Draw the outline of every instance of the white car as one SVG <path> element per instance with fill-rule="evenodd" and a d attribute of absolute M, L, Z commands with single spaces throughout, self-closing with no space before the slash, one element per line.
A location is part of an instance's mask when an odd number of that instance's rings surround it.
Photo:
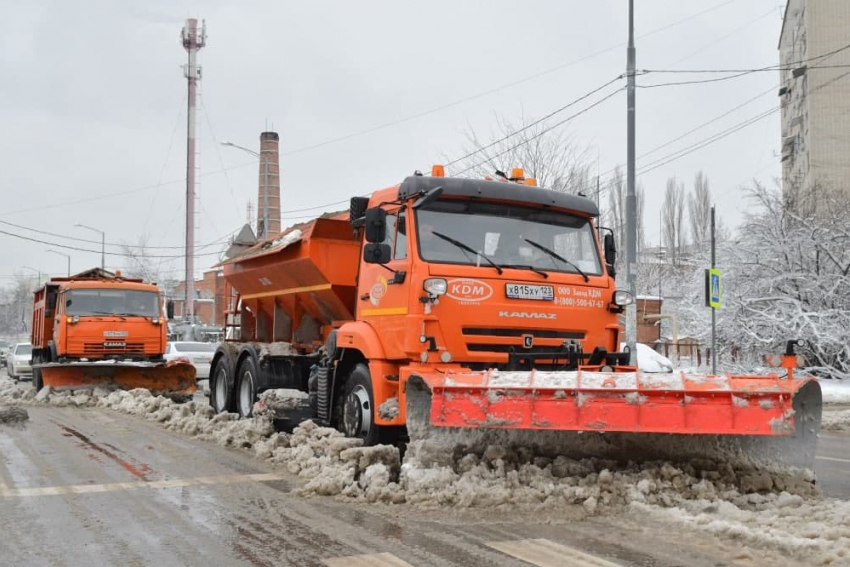
<path fill-rule="evenodd" d="M 177 361 L 190 363 L 196 368 L 196 380 L 205 380 L 209 378 L 210 369 L 210 365 L 217 346 L 215 343 L 194 342 L 182 341 L 174 341 L 167 343 L 164 357 L 166 361 Z"/>
<path fill-rule="evenodd" d="M 32 373 L 31 363 L 32 347 L 30 343 L 19 343 L 11 347 L 7 360 L 8 375 L 17 381 L 24 375 L 31 377 Z"/>

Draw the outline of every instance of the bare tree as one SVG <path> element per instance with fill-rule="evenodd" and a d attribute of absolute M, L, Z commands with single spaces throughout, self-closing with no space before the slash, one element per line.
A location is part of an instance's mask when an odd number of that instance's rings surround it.
<path fill-rule="evenodd" d="M 626 180 L 622 169 L 616 165 L 607 186 L 608 196 L 608 208 L 601 216 L 601 224 L 607 226 L 613 230 L 615 239 L 615 245 L 620 254 L 618 254 L 617 270 L 624 274 L 624 263 L 626 259 L 627 231 L 627 207 Z M 636 211 L 637 249 L 638 253 L 643 248 L 645 233 L 643 220 L 645 197 L 645 192 L 642 185 L 638 185 L 636 191 Z"/>
<path fill-rule="evenodd" d="M 122 248 L 125 256 L 124 274 L 130 277 L 140 278 L 147 282 L 157 283 L 165 295 L 169 296 L 179 282 L 168 274 L 174 273 L 170 266 L 175 260 L 171 258 L 157 258 L 148 251 L 148 235 L 139 236 L 136 245 L 123 244 Z"/>
<path fill-rule="evenodd" d="M 710 236 L 710 224 L 711 196 L 708 178 L 701 170 L 695 176 L 693 192 L 688 195 L 688 210 L 691 234 L 694 244 L 703 244 L 707 242 Z"/>
<path fill-rule="evenodd" d="M 625 250 L 626 236 L 626 207 L 625 178 L 622 169 L 618 166 L 616 166 L 608 183 L 608 209 L 603 219 L 604 224 L 608 225 L 614 232 L 615 244 L 618 250 Z"/>
<path fill-rule="evenodd" d="M 670 260 L 673 264 L 677 263 L 685 244 L 685 238 L 683 234 L 684 202 L 684 187 L 674 176 L 667 180 L 664 202 L 662 206 L 662 232 L 664 243 L 667 248 Z"/>
<path fill-rule="evenodd" d="M 453 163 L 449 161 L 449 171 L 452 175 L 491 176 L 498 170 L 509 175 L 512 168 L 522 167 L 526 177 L 535 178 L 539 187 L 565 192 L 591 194 L 595 192 L 595 183 L 592 179 L 589 149 L 576 143 L 568 133 L 561 130 L 545 131 L 547 126 L 544 122 L 528 126 L 523 118 L 518 126 L 497 117 L 495 121 L 496 129 L 484 140 L 474 129 L 468 128 L 466 132 L 467 143 L 463 150 L 467 156 Z"/>

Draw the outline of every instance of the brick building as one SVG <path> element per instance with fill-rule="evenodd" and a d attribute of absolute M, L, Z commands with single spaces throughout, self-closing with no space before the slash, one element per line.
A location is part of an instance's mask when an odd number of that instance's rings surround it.
<path fill-rule="evenodd" d="M 225 303 L 224 298 L 224 280 L 222 271 L 218 269 L 205 271 L 201 280 L 196 280 L 194 284 L 195 296 L 195 302 L 194 311 L 200 323 L 213 326 L 223 326 L 225 321 L 224 314 Z M 184 312 L 185 282 L 181 282 L 172 290 L 170 299 L 174 301 L 174 318 L 182 317 Z"/>

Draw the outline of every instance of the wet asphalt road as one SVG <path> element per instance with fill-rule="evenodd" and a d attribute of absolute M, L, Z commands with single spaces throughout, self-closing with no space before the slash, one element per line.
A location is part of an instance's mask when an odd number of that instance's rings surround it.
<path fill-rule="evenodd" d="M 701 537 L 670 538 L 642 519 L 628 514 L 573 521 L 557 515 L 488 511 L 419 510 L 411 507 L 343 503 L 324 498 L 307 499 L 289 494 L 295 480 L 279 468 L 266 467 L 242 451 L 226 449 L 174 433 L 139 418 L 103 410 L 29 407 L 30 420 L 23 429 L 0 428 L 0 565 L 149 565 L 153 566 L 188 565 L 407 566 L 482 566 L 536 565 L 546 567 L 569 565 L 715 566 L 736 564 L 736 545 Z M 818 464 L 824 489 L 829 495 L 847 498 L 850 481 L 850 436 L 824 435 Z"/>

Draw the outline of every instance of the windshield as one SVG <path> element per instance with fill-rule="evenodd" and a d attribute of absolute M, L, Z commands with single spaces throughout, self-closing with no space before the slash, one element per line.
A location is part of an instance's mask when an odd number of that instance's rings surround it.
<path fill-rule="evenodd" d="M 448 200 L 436 202 L 416 213 L 420 257 L 424 260 L 442 263 L 487 265 L 487 260 L 478 256 L 483 255 L 502 267 L 521 266 L 540 270 L 601 275 L 601 266 L 591 224 L 589 219 L 555 211 L 503 204 Z"/>
<path fill-rule="evenodd" d="M 15 352 L 16 355 L 31 355 L 32 351 L 32 347 L 31 344 L 21 344 L 16 347 Z"/>
<path fill-rule="evenodd" d="M 68 291 L 65 295 L 65 301 L 66 315 L 119 315 L 156 317 L 160 315 L 159 295 L 155 292 L 130 290 L 122 289 L 76 289 Z"/>

